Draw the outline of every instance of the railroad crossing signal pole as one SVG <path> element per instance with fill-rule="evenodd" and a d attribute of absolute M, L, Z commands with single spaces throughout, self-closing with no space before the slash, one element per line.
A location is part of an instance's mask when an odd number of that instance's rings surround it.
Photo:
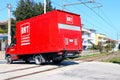
<path fill-rule="evenodd" d="M 11 41 L 11 13 L 10 15 L 11 9 L 11 4 L 7 4 L 8 12 L 8 45 L 10 45 Z"/>

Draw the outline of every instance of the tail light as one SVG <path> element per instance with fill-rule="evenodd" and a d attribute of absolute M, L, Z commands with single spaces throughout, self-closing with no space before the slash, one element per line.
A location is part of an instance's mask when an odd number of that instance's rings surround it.
<path fill-rule="evenodd" d="M 69 45 L 69 43 L 68 38 L 65 38 L 65 45 Z"/>
<path fill-rule="evenodd" d="M 74 39 L 74 45 L 78 45 L 78 40 L 76 39 Z"/>

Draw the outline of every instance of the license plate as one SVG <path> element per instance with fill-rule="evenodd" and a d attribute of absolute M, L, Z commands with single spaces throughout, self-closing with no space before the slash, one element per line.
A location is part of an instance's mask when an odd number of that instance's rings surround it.
<path fill-rule="evenodd" d="M 71 53 L 68 53 L 67 56 L 73 56 L 75 54 Z"/>

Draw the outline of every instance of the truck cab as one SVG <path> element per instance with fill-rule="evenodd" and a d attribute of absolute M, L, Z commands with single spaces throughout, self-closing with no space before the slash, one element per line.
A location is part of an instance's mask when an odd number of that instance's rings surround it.
<path fill-rule="evenodd" d="M 5 54 L 6 52 L 5 57 L 7 61 L 7 63 L 12 63 L 13 60 L 17 60 L 18 59 L 16 54 L 16 57 L 15 55 L 17 52 L 16 41 L 16 37 L 14 37 L 10 44 L 6 49 L 6 50 Z"/>

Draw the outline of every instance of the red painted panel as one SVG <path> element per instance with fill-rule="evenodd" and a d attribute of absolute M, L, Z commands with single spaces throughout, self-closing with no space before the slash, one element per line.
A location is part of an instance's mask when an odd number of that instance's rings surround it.
<path fill-rule="evenodd" d="M 56 12 L 58 13 L 58 23 L 60 23 L 72 25 L 81 26 L 80 20 L 80 16 L 76 14 L 66 12 L 60 11 Z"/>

